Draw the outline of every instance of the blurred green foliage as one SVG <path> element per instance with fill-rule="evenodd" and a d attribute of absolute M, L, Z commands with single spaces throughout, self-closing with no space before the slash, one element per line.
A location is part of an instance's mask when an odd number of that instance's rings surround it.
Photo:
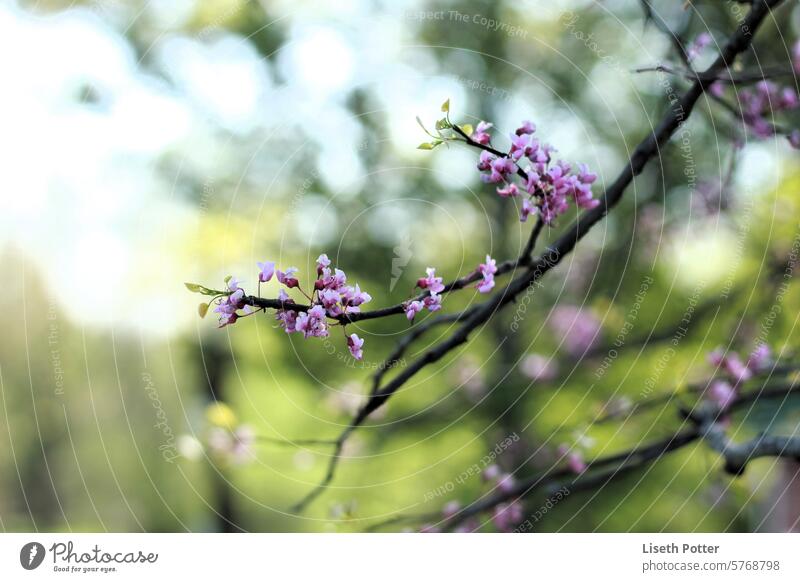
<path fill-rule="evenodd" d="M 211 458 L 166 460 L 181 434 L 206 440 L 210 426 L 204 412 L 215 394 L 261 437 L 333 439 L 348 421 L 353 401 L 369 390 L 369 369 L 351 366 L 338 333 L 325 343 L 285 336 L 268 314 L 217 331 L 210 316 L 168 338 L 145 339 L 121 329 L 87 326 L 71 318 L 52 290 L 60 284 L 25 263 L 24 252 L 8 249 L 0 261 L 9 277 L 0 298 L 7 325 L 0 347 L 0 385 L 3 408 L 0 435 L 0 526 L 6 530 L 198 531 L 236 527 L 251 531 L 357 531 L 396 514 L 438 511 L 450 499 L 466 503 L 487 491 L 477 476 L 432 499 L 427 495 L 455 479 L 510 434 L 520 434 L 521 443 L 497 458 L 501 467 L 521 477 L 551 466 L 556 446 L 584 435 L 586 458 L 605 455 L 670 434 L 680 423 L 671 403 L 625 421 L 588 426 L 611 401 L 640 401 L 708 377 L 705 353 L 720 344 L 747 353 L 777 295 L 768 267 L 784 261 L 797 231 L 799 173 L 788 167 L 778 188 L 754 189 L 737 180 L 725 191 L 731 202 L 725 211 L 701 213 L 690 203 L 682 151 L 673 144 L 638 177 L 621 204 L 537 289 L 518 334 L 508 334 L 514 305 L 473 336 L 467 346 L 415 376 L 379 416 L 354 435 L 332 486 L 301 518 L 285 511 L 322 478 L 331 449 L 321 445 L 290 447 L 256 441 L 252 461 L 238 466 Z M 184 259 L 185 270 L 159 282 L 169 288 L 191 279 L 216 288 L 229 271 L 254 282 L 256 259 L 297 265 L 306 281 L 318 253 L 326 252 L 382 306 L 402 301 L 429 264 L 450 279 L 470 272 L 489 250 L 501 260 L 518 252 L 528 233 L 512 206 L 475 181 L 471 158 L 452 179 L 442 179 L 438 164 L 459 155 L 456 147 L 420 153 L 399 152 L 386 138 L 391 129 L 368 84 L 349 91 L 346 103 L 367 145 L 358 152 L 368 175 L 358 192 L 334 193 L 318 175 L 338 170 L 319 159 L 302 134 L 315 132 L 313 119 L 295 120 L 298 136 L 238 135 L 237 152 L 283 159 L 289 145 L 300 149 L 265 197 L 263 182 L 239 183 L 240 161 L 214 183 L 215 196 L 205 200 L 203 173 L 181 172 L 178 191 L 190 209 L 203 205 L 196 230 L 175 233 L 171 251 Z M 580 3 L 576 29 L 592 34 L 617 71 L 560 24 L 568 16 L 543 18 L 515 2 L 450 2 L 440 8 L 516 23 L 529 33 L 521 39 L 476 26 L 403 18 L 380 2 L 364 8 L 384 17 L 399 18 L 408 42 L 422 46 L 408 62 L 422 57 L 433 75 L 459 79 L 467 100 L 451 104 L 454 122 L 494 119 L 506 134 L 518 117 L 546 113 L 578 120 L 570 127 L 583 134 L 566 154 L 600 169 L 601 183 L 612 180 L 632 149 L 667 107 L 656 76 L 622 74 L 645 64 L 637 47 L 648 44 L 650 53 L 666 59 L 670 48 L 634 2 Z M 571 495 L 536 525 L 542 531 L 706 531 L 767 529 L 783 477 L 773 460 L 758 460 L 744 479 L 734 480 L 722 473 L 718 456 L 696 444 L 594 492 Z M 181 34 L 197 34 L 212 25 L 246 37 L 267 61 L 274 61 L 292 34 L 288 26 L 268 26 L 286 7 L 271 14 L 268 2 L 200 2 Z M 697 175 L 719 182 L 725 171 L 735 125 L 709 103 L 702 103 L 688 124 Z M 629 337 L 639 340 L 653 330 L 670 330 L 683 316 L 700 282 L 699 303 L 716 306 L 692 322 L 664 371 L 655 373 L 670 340 L 625 346 L 599 380 L 595 373 L 625 321 L 645 277 L 653 278 Z M 546 322 L 557 304 L 582 305 L 603 322 L 598 351 L 586 359 L 569 356 Z M 358 324 L 368 367 L 380 363 L 409 324 L 401 317 Z M 337 218 L 325 245 L 301 237 L 289 227 L 309 194 L 326 203 Z M 675 13 L 670 19 L 687 39 L 707 27 L 721 38 L 736 22 L 725 2 L 696 2 L 704 20 Z M 793 283 L 767 339 L 775 352 L 791 355 L 800 348 L 795 326 L 800 300 Z M 759 61 L 782 61 L 798 8 L 788 18 L 769 22 L 757 38 Z M 519 371 L 520 358 L 533 351 L 555 359 L 561 369 L 553 382 L 533 382 Z M 412 256 L 393 287 L 391 267 L 401 225 L 410 236 Z M 157 31 L 142 18 L 126 34 L 148 68 L 147 49 Z M 776 415 L 772 406 L 747 417 L 741 436 L 762 430 Z M 800 419 L 793 402 L 768 430 L 792 432 Z M 481 299 L 471 290 L 446 298 L 445 309 L 453 312 Z M 452 329 L 436 328 L 407 354 L 405 364 Z M 761 158 L 748 155 L 750 144 L 737 156 L 737 177 Z M 160 161 L 167 176 L 181 163 L 178 155 Z M 63 9 L 66 2 L 37 2 L 37 11 Z M 437 115 L 441 99 L 419 114 Z M 559 228 L 544 233 L 543 244 L 557 236 Z M 653 379 L 652 395 L 642 395 L 647 379 Z M 165 417 L 174 441 L 157 423 Z M 721 294 L 730 279 L 735 293 Z M 412 116 L 407 132 L 419 133 Z M 419 4 L 407 10 L 440 9 Z"/>

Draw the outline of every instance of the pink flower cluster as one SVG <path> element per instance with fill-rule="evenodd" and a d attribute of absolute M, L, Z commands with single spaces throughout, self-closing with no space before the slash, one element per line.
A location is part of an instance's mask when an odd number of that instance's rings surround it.
<path fill-rule="evenodd" d="M 524 509 L 522 503 L 518 498 L 508 502 L 497 505 L 492 511 L 491 520 L 497 530 L 504 532 L 509 532 L 524 519 Z M 489 465 L 481 475 L 483 482 L 488 484 L 491 488 L 503 493 L 510 493 L 513 489 L 515 483 L 512 475 L 504 472 L 496 465 Z M 468 533 L 477 531 L 480 527 L 480 522 L 473 517 L 465 520 L 452 531 L 459 533 Z M 461 504 L 455 500 L 447 503 L 443 506 L 441 514 L 444 520 L 450 519 L 457 515 L 462 509 Z M 425 524 L 419 530 L 423 533 L 438 533 L 442 529 L 432 524 Z"/>
<path fill-rule="evenodd" d="M 301 310 L 286 308 L 276 310 L 276 318 L 283 329 L 288 333 L 301 333 L 305 338 L 329 336 L 330 319 L 336 319 L 348 314 L 359 313 L 362 305 L 371 301 L 371 296 L 360 289 L 359 285 L 347 286 L 347 276 L 341 269 L 331 269 L 331 261 L 323 254 L 317 258 L 317 275 L 311 295 L 307 295 L 301 288 L 297 277 L 298 267 L 290 267 L 284 270 L 277 269 L 275 263 L 270 261 L 257 263 L 259 271 L 258 278 L 259 285 L 270 281 L 274 278 L 285 287 L 279 290 L 278 299 L 286 305 L 296 304 L 286 291 L 296 288 L 310 300 L 310 306 Z M 228 283 L 228 293 L 217 300 L 217 306 L 214 311 L 220 314 L 220 327 L 232 324 L 240 317 L 254 312 L 236 278 L 229 278 Z M 364 340 L 354 333 L 346 337 L 348 348 L 353 357 L 358 360 L 362 359 Z"/>
<path fill-rule="evenodd" d="M 497 530 L 504 532 L 509 532 L 524 519 L 524 508 L 522 503 L 519 499 L 515 499 L 508 502 L 496 505 L 492 513 L 492 521 Z M 496 465 L 490 465 L 483 473 L 482 478 L 494 488 L 503 493 L 509 493 L 513 490 L 515 483 L 513 475 L 504 472 Z"/>
<path fill-rule="evenodd" d="M 752 89 L 747 88 L 736 91 L 736 96 L 738 100 L 742 119 L 756 137 L 764 139 L 774 136 L 779 131 L 771 120 L 777 112 L 796 110 L 800 105 L 800 98 L 795 88 L 787 86 L 781 87 L 772 81 L 764 80 L 755 85 Z M 724 95 L 725 87 L 723 83 L 717 82 L 710 86 L 711 93 L 719 97 Z M 787 137 L 794 147 L 800 147 L 800 132 L 793 130 Z"/>
<path fill-rule="evenodd" d="M 502 197 L 522 197 L 520 219 L 524 223 L 529 215 L 538 213 L 546 224 L 552 224 L 557 217 L 568 210 L 568 202 L 571 198 L 579 208 L 595 208 L 600 201 L 593 198 L 592 185 L 598 177 L 583 164 L 579 164 L 577 172 L 573 172 L 571 165 L 563 160 L 552 163 L 552 154 L 555 150 L 551 145 L 542 143 L 532 135 L 537 131 L 533 123 L 526 121 L 511 136 L 511 145 L 507 154 L 500 156 L 486 150 L 481 152 L 477 167 L 482 173 L 482 180 L 487 183 L 498 184 L 497 193 Z M 482 145 L 489 145 L 491 138 L 488 132 L 492 125 L 481 121 L 470 139 Z M 523 171 L 521 165 L 524 161 L 526 166 Z M 517 182 L 515 176 L 521 177 Z"/>
<path fill-rule="evenodd" d="M 358 284 L 351 286 L 347 285 L 347 276 L 341 269 L 331 269 L 331 262 L 326 254 L 318 256 L 316 269 L 317 275 L 311 297 L 311 305 L 307 311 L 299 311 L 288 309 L 277 310 L 276 318 L 287 333 L 302 333 L 304 338 L 315 337 L 327 337 L 329 333 L 328 318 L 337 318 L 346 314 L 359 313 L 362 305 L 371 301 L 371 295 L 361 290 Z M 365 341 L 352 333 L 347 339 L 348 350 L 355 359 L 360 360 L 363 356 L 362 347 Z M 279 282 L 290 288 L 300 286 L 294 274 L 298 270 L 293 267 L 283 273 L 277 270 Z M 282 288 L 277 298 L 286 303 L 295 303 Z M 269 280 L 269 272 L 264 279 Z"/>
<path fill-rule="evenodd" d="M 491 520 L 496 529 L 503 532 L 509 532 L 524 519 L 524 508 L 522 502 L 518 499 L 514 499 L 508 502 L 499 504 L 492 509 Z M 513 476 L 504 472 L 496 465 L 489 465 L 483 472 L 481 476 L 484 483 L 488 484 L 492 489 L 502 493 L 510 493 L 513 489 L 515 482 Z M 468 533 L 477 531 L 480 527 L 479 521 L 473 517 L 465 520 L 452 531 L 459 533 Z M 457 501 L 450 501 L 442 507 L 442 518 L 446 520 L 456 516 L 461 509 L 461 504 Z M 433 524 L 425 524 L 420 529 L 421 533 L 436 533 L 442 530 Z"/>
<path fill-rule="evenodd" d="M 726 410 L 736 398 L 738 389 L 740 384 L 752 378 L 753 374 L 765 370 L 771 362 L 771 353 L 769 347 L 762 343 L 757 346 L 751 353 L 746 362 L 743 362 L 739 355 L 734 352 L 727 353 L 721 348 L 717 348 L 708 355 L 709 362 L 723 374 L 724 378 L 715 379 L 709 386 L 706 397 L 722 410 Z"/>
<path fill-rule="evenodd" d="M 409 321 L 413 321 L 414 317 L 425 307 L 432 313 L 441 309 L 442 298 L 440 294 L 445 288 L 442 277 L 435 276 L 435 268 L 429 267 L 426 270 L 426 277 L 418 279 L 416 286 L 430 293 L 421 300 L 412 300 L 405 303 L 404 306 L 406 315 Z"/>
<path fill-rule="evenodd" d="M 237 278 L 230 278 L 227 283 L 229 294 L 219 299 L 214 312 L 219 314 L 219 328 L 224 327 L 235 323 L 239 317 L 252 313 L 252 306 L 245 304 L 245 294 L 243 289 L 239 285 Z M 242 316 L 237 312 L 241 310 Z"/>

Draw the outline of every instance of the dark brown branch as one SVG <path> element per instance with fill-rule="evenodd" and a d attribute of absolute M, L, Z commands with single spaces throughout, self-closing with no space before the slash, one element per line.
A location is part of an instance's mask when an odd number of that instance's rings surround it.
<path fill-rule="evenodd" d="M 332 479 L 341 447 L 350 434 L 362 424 L 370 414 L 380 407 L 403 385 L 423 368 L 440 360 L 454 349 L 466 343 L 471 333 L 487 322 L 495 312 L 510 303 L 562 260 L 588 232 L 597 223 L 619 202 L 625 190 L 690 115 L 700 97 L 712 81 L 698 78 L 683 96 L 671 108 L 652 133 L 636 147 L 626 167 L 614 182 L 607 188 L 599 206 L 583 213 L 549 249 L 547 253 L 534 260 L 520 276 L 510 282 L 507 287 L 476 308 L 464 321 L 452 336 L 427 351 L 383 387 L 377 390 L 359 411 L 339 438 L 339 443 L 322 483 L 318 486 L 294 507 L 294 511 L 300 511 L 316 498 Z M 737 55 L 749 48 L 753 35 L 773 7 L 779 4 L 784 0 L 762 0 L 755 3 L 745 19 L 738 27 L 715 61 L 705 73 L 706 76 L 730 66 Z"/>
<path fill-rule="evenodd" d="M 789 458 L 800 462 L 800 438 L 762 434 L 749 441 L 741 443 L 735 443 L 728 438 L 723 428 L 718 424 L 711 422 L 702 427 L 704 438 L 711 448 L 720 453 L 725 460 L 725 471 L 736 476 L 743 474 L 749 461 L 762 457 Z"/>
<path fill-rule="evenodd" d="M 531 495 L 535 490 L 544 488 L 548 492 L 565 486 L 570 492 L 595 488 L 599 484 L 604 484 L 615 477 L 659 459 L 666 454 L 684 447 L 700 439 L 700 430 L 693 428 L 675 434 L 655 442 L 590 462 L 585 472 L 577 476 L 567 468 L 547 471 L 520 481 L 506 491 L 497 492 L 480 501 L 470 504 L 451 519 L 445 522 L 445 527 L 452 527 L 475 515 L 485 512 L 502 503 Z M 612 467 L 609 471 L 597 474 L 591 470 Z"/>
<path fill-rule="evenodd" d="M 622 418 L 627 418 L 668 404 L 677 399 L 682 393 L 693 394 L 698 394 L 707 389 L 713 378 L 690 384 L 681 390 L 676 390 L 638 401 L 632 404 L 626 409 L 617 412 L 601 414 L 589 424 L 595 425 L 602 424 Z M 795 373 L 800 369 L 800 365 L 791 364 L 767 369 L 756 375 L 750 380 L 744 383 L 741 387 L 746 388 L 755 384 L 760 380 L 771 379 L 788 374 Z M 745 392 L 747 396 L 756 392 Z"/>
<path fill-rule="evenodd" d="M 378 309 L 358 313 L 344 314 L 333 319 L 345 324 L 386 317 L 405 313 L 405 304 L 411 301 L 422 300 L 430 295 L 429 291 L 425 291 L 416 296 L 398 304 Z M 267 309 L 285 310 L 302 312 L 310 310 L 310 305 L 293 303 L 274 299 L 270 299 L 253 296 L 244 297 L 244 302 L 252 306 Z M 507 260 L 497 265 L 496 277 L 528 265 L 531 261 L 530 253 L 533 248 L 530 239 L 525 248 L 531 250 L 514 260 Z M 454 280 L 446 284 L 442 294 L 463 289 L 469 285 L 478 281 L 482 278 L 482 274 L 476 270 L 465 276 Z M 538 221 L 533 231 L 538 234 L 542 228 Z"/>
<path fill-rule="evenodd" d="M 567 468 L 554 469 L 528 478 L 519 482 L 507 491 L 497 493 L 466 507 L 445 524 L 452 527 L 473 516 L 487 511 L 502 503 L 527 497 L 536 490 L 544 488 L 548 492 L 565 487 L 571 492 L 590 489 L 603 484 L 625 472 L 659 460 L 663 455 L 680 449 L 702 438 L 714 449 L 722 453 L 726 460 L 726 471 L 737 475 L 741 474 L 749 461 L 759 457 L 775 457 L 798 458 L 800 454 L 800 437 L 761 436 L 746 443 L 732 444 L 716 421 L 724 414 L 718 408 L 705 405 L 689 411 L 680 411 L 682 417 L 691 421 L 692 425 L 688 430 L 684 428 L 657 442 L 589 462 L 585 472 L 565 484 L 564 479 L 572 474 Z M 767 399 L 786 398 L 793 394 L 800 393 L 800 385 L 796 382 L 788 382 L 746 392 L 740 395 L 731 405 L 730 410 L 737 410 Z M 593 471 L 610 466 L 614 468 L 597 476 Z"/>
<path fill-rule="evenodd" d="M 706 81 L 717 82 L 717 81 L 729 84 L 740 84 L 744 85 L 758 82 L 772 78 L 782 76 L 792 76 L 796 74 L 791 67 L 777 66 L 757 70 L 749 71 L 734 72 L 727 70 L 714 73 L 699 73 L 695 71 L 684 69 L 676 69 L 667 65 L 658 65 L 654 66 L 637 68 L 633 71 L 636 73 L 653 72 L 662 72 L 668 74 L 685 77 L 686 79 L 693 80 L 701 79 Z"/>
<path fill-rule="evenodd" d="M 644 12 L 646 21 L 652 21 L 655 25 L 668 39 L 682 62 L 690 67 L 690 58 L 680 35 L 673 31 L 656 10 L 654 10 L 650 3 L 650 0 L 639 0 Z"/>

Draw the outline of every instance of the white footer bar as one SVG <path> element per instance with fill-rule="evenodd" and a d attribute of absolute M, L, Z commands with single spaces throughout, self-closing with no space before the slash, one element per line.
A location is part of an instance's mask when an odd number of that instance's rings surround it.
<path fill-rule="evenodd" d="M 685 580 L 756 581 L 800 580 L 800 537 L 792 534 L 306 534 L 42 534 L 0 534 L 0 580 L 97 579 L 138 581 L 154 576 L 163 581 L 168 576 L 200 576 L 203 581 L 218 577 L 226 582 L 240 575 L 242 580 L 296 580 L 408 582 L 440 579 L 491 580 L 510 575 L 530 580 Z"/>

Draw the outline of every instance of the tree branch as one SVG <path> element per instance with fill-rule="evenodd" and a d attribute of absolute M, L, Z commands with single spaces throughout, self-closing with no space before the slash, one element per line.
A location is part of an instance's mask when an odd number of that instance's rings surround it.
<path fill-rule="evenodd" d="M 726 460 L 726 471 L 740 476 L 749 461 L 759 457 L 800 458 L 800 437 L 762 436 L 745 443 L 733 445 L 717 422 L 723 413 L 718 407 L 704 406 L 696 410 L 689 411 L 681 410 L 681 415 L 692 423 L 690 429 L 682 428 L 671 435 L 653 443 L 591 461 L 584 472 L 577 476 L 566 468 L 552 469 L 520 481 L 506 491 L 499 492 L 467 506 L 450 519 L 442 521 L 445 527 L 451 528 L 471 517 L 489 510 L 502 503 L 528 497 L 536 490 L 544 489 L 548 494 L 565 486 L 570 492 L 592 489 L 632 470 L 657 461 L 666 454 L 676 451 L 701 439 L 705 440 L 712 449 L 722 453 Z M 739 396 L 731 405 L 730 410 L 741 409 L 754 402 L 766 399 L 785 398 L 800 391 L 800 385 L 796 382 L 788 382 L 745 393 Z M 599 474 L 594 471 L 608 467 L 614 468 Z M 569 483 L 564 480 L 573 475 Z"/>
<path fill-rule="evenodd" d="M 502 292 L 495 293 L 491 298 L 474 309 L 452 336 L 427 351 L 385 385 L 374 392 L 372 396 L 358 412 L 338 440 L 339 444 L 334 453 L 324 480 L 292 509 L 300 511 L 319 495 L 332 479 L 343 443 L 371 414 L 382 405 L 403 385 L 423 368 L 440 360 L 454 349 L 467 342 L 471 333 L 487 322 L 495 312 L 512 302 L 573 250 L 578 241 L 618 203 L 629 185 L 690 115 L 700 97 L 711 82 L 710 77 L 731 65 L 736 56 L 749 48 L 754 34 L 773 7 L 784 0 L 761 0 L 753 3 L 751 10 L 722 49 L 718 57 L 701 78 L 696 79 L 686 93 L 672 105 L 653 133 L 636 147 L 627 165 L 613 183 L 607 188 L 600 205 L 581 214 L 547 252 L 532 261 L 523 274 L 512 280 Z"/>

